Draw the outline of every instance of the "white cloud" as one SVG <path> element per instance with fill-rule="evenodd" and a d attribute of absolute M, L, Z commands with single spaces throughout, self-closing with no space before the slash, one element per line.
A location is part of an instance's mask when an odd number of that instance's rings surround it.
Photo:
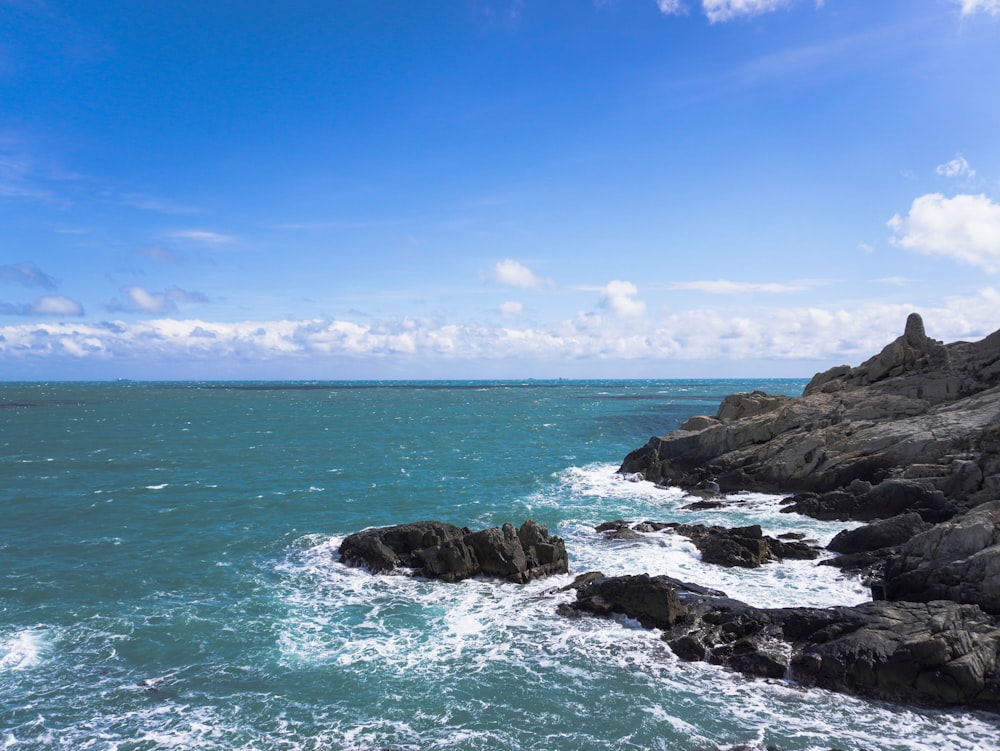
<path fill-rule="evenodd" d="M 506 359 L 545 360 L 554 366 L 575 361 L 643 360 L 669 367 L 675 361 L 801 360 L 858 363 L 902 333 L 907 315 L 914 310 L 922 314 L 930 336 L 946 341 L 973 340 L 996 329 L 1000 292 L 988 287 L 972 297 L 951 299 L 936 308 L 874 302 L 853 309 L 741 307 L 737 315 L 713 307 L 665 313 L 641 324 L 623 327 L 621 319 L 584 316 L 542 327 L 445 323 L 439 320 L 407 318 L 370 323 L 335 320 L 215 322 L 166 318 L 128 323 L 120 321 L 104 323 L 29 323 L 0 327 L 0 362 L 8 369 L 18 362 L 66 359 L 156 363 L 169 362 L 178 368 L 201 362 L 225 375 L 235 363 L 283 362 L 318 368 L 330 357 L 376 362 L 435 363 L 441 371 L 452 372 L 456 363 Z M 619 282 L 619 297 L 636 303 L 628 282 Z"/>
<path fill-rule="evenodd" d="M 234 243 L 236 239 L 231 236 L 211 231 L 201 230 L 180 230 L 167 233 L 165 236 L 172 239 L 212 246 L 216 246 Z"/>
<path fill-rule="evenodd" d="M 689 290 L 706 292 L 714 294 L 755 294 L 759 293 L 774 294 L 790 293 L 803 291 L 830 283 L 825 280 L 800 280 L 782 283 L 760 283 L 742 282 L 720 279 L 721 280 L 681 282 L 671 284 L 671 288 L 681 290 Z"/>
<path fill-rule="evenodd" d="M 0 302 L 0 315 L 27 316 L 25 317 L 62 316 L 78 317 L 84 315 L 84 307 L 78 302 L 62 295 L 45 295 L 28 304 L 19 304 Z"/>
<path fill-rule="evenodd" d="M 670 15 L 682 15 L 687 13 L 687 8 L 683 1 L 684 0 L 656 0 L 656 3 L 659 9 L 663 14 Z"/>
<path fill-rule="evenodd" d="M 488 276 L 490 280 L 502 284 L 524 289 L 540 289 L 551 285 L 551 281 L 538 276 L 532 271 L 517 261 L 510 259 L 505 259 L 494 266 Z"/>
<path fill-rule="evenodd" d="M 705 14 L 712 23 L 727 21 L 740 17 L 748 17 L 770 12 L 789 5 L 792 0 L 702 0 L 702 6 Z"/>
<path fill-rule="evenodd" d="M 515 301 L 507 301 L 500 304 L 500 311 L 503 315 L 513 317 L 521 315 L 524 311 L 524 306 L 521 302 Z"/>
<path fill-rule="evenodd" d="M 616 315 L 628 318 L 634 318 L 642 316 L 645 312 L 645 303 L 634 298 L 638 293 L 637 287 L 629 281 L 616 280 L 608 283 L 601 291 L 601 306 L 611 311 Z"/>
<path fill-rule="evenodd" d="M 950 199 L 939 193 L 921 196 L 914 200 L 908 214 L 905 218 L 896 213 L 887 224 L 898 235 L 890 240 L 898 246 L 921 254 L 942 256 L 981 268 L 991 274 L 1000 270 L 1000 206 L 984 195 L 959 194 Z"/>
<path fill-rule="evenodd" d="M 84 312 L 83 306 L 78 302 L 62 295 L 47 295 L 39 298 L 34 302 L 33 311 L 36 315 L 73 316 L 82 316 Z"/>
<path fill-rule="evenodd" d="M 979 12 L 983 12 L 993 16 L 1000 16 L 1000 0 L 953 0 L 961 6 L 961 12 L 963 16 L 973 15 Z"/>
<path fill-rule="evenodd" d="M 110 312 L 140 312 L 160 315 L 177 311 L 177 302 L 190 303 L 206 302 L 207 298 L 201 293 L 187 291 L 175 286 L 169 288 L 161 293 L 151 292 L 137 285 L 133 285 L 121 288 L 125 301 L 113 300 L 107 307 Z"/>
<path fill-rule="evenodd" d="M 949 178 L 964 177 L 973 177 L 976 173 L 964 156 L 958 155 L 956 158 L 944 164 L 938 165 L 935 170 L 938 175 L 944 176 Z"/>

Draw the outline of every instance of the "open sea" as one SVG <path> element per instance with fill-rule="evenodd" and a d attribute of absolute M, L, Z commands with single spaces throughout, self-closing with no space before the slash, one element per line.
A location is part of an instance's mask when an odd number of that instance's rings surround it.
<path fill-rule="evenodd" d="M 698 413 L 714 413 L 724 394 L 755 389 L 798 395 L 805 381 L 631 381 L 0 384 L 0 749 L 226 749 L 337 751 L 372 749 L 564 750 L 750 748 L 938 751 L 1000 748 L 1000 717 L 985 714 L 934 711 L 867 701 L 776 681 L 749 680 L 716 666 L 679 662 L 662 640 L 628 619 L 562 618 L 555 608 L 574 595 L 553 591 L 583 572 L 666 574 L 716 588 L 757 606 L 855 604 L 869 597 L 859 582 L 813 562 L 774 563 L 757 570 L 730 570 L 703 563 L 685 538 L 655 533 L 634 541 L 609 541 L 593 531 L 597 523 L 617 519 L 762 525 L 768 535 L 797 530 L 824 543 L 846 525 L 778 513 L 778 497 L 743 493 L 721 510 L 691 513 L 681 492 L 623 480 L 614 474 L 624 454 Z M 449 584 L 347 568 L 337 562 L 336 548 L 347 534 L 371 526 L 431 519 L 477 528 L 533 518 L 566 540 L 572 572 L 526 585 L 480 580 Z"/>

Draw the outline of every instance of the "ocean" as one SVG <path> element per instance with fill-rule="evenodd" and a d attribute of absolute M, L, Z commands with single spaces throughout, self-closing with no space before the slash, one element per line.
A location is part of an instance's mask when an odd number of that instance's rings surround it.
<path fill-rule="evenodd" d="M 755 389 L 798 395 L 805 381 L 641 381 L 197 383 L 0 383 L 0 749 L 258 749 L 262 751 L 612 749 L 717 749 L 721 748 L 947 750 L 1000 748 L 1000 718 L 985 714 L 937 711 L 868 701 L 777 681 L 750 680 L 712 665 L 680 662 L 658 636 L 627 619 L 563 618 L 555 610 L 573 594 L 555 591 L 583 572 L 666 574 L 715 588 L 758 606 L 855 604 L 869 598 L 861 583 L 808 560 L 773 564 L 754 570 L 731 570 L 701 563 L 694 547 L 682 537 L 654 533 L 631 541 L 608 541 L 593 528 L 614 519 L 715 523 L 733 526 L 759 522 L 770 535 L 796 530 L 823 543 L 848 525 L 778 513 L 780 497 L 738 493 L 723 509 L 693 512 L 681 491 L 625 481 L 614 473 L 626 453 L 699 413 L 713 413 L 724 394 Z M 533 518 L 566 541 L 572 573 L 523 585 L 477 579 L 451 584 L 347 568 L 336 560 L 344 536 L 366 527 L 429 519 L 477 528 Z"/>

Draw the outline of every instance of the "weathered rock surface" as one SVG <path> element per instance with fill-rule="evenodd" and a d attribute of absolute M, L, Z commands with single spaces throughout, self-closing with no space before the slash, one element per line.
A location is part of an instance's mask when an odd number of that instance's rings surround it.
<path fill-rule="evenodd" d="M 984 504 L 949 522 L 936 525 L 916 535 L 901 545 L 898 554 L 890 558 L 886 566 L 884 591 L 877 593 L 889 600 L 927 601 L 945 599 L 961 603 L 974 603 L 989 613 L 1000 614 L 1000 500 Z"/>
<path fill-rule="evenodd" d="M 917 603 L 870 602 L 854 607 L 759 609 L 710 591 L 665 577 L 644 575 L 590 579 L 578 588 L 576 602 L 562 608 L 561 613 L 620 614 L 636 619 L 646 627 L 663 629 L 663 637 L 680 659 L 710 661 L 753 677 L 787 678 L 802 684 L 879 699 L 938 706 L 966 706 L 1000 712 L 1000 621 L 975 606 L 949 602 Z"/>
<path fill-rule="evenodd" d="M 677 533 L 689 538 L 701 553 L 703 562 L 732 567 L 755 568 L 769 562 L 787 559 L 814 559 L 820 556 L 819 549 L 797 540 L 783 540 L 764 535 L 760 525 L 732 528 L 671 522 L 656 522 L 648 521 L 636 523 L 618 520 L 599 524 L 595 529 L 611 539 L 622 540 L 641 539 L 640 532 L 648 533 L 653 532 Z"/>
<path fill-rule="evenodd" d="M 384 573 L 400 568 L 412 570 L 417 575 L 453 582 L 479 575 L 502 578 L 522 583 L 532 579 L 568 571 L 568 559 L 563 539 L 549 535 L 547 528 L 527 519 L 518 530 L 510 524 L 476 531 L 436 521 L 427 521 L 363 530 L 346 537 L 339 549 L 340 560 L 347 565 L 364 567 L 376 573 Z"/>
<path fill-rule="evenodd" d="M 715 417 L 698 416 L 667 436 L 655 437 L 625 458 L 620 471 L 641 474 L 648 480 L 692 489 L 705 480 L 715 482 L 723 492 L 751 490 L 818 494 L 819 500 L 799 504 L 798 510 L 838 518 L 879 519 L 913 509 L 930 522 L 948 518 L 957 511 L 1000 496 L 1000 331 L 974 343 L 959 342 L 944 345 L 927 337 L 919 316 L 912 314 L 903 335 L 858 367 L 840 366 L 814 376 L 801 397 L 787 398 L 757 392 L 727 396 Z M 869 503 L 881 500 L 887 507 L 872 513 Z M 881 487 L 884 480 L 907 483 Z"/>
<path fill-rule="evenodd" d="M 843 531 L 837 534 L 827 546 L 828 550 L 843 554 L 853 554 L 897 547 L 911 539 L 916 535 L 929 529 L 931 525 L 923 520 L 918 513 L 906 513 L 887 519 L 879 520 L 858 528 Z"/>

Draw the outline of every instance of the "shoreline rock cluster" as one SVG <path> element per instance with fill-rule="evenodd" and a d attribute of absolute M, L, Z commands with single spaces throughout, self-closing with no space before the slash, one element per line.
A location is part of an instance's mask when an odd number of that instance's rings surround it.
<path fill-rule="evenodd" d="M 577 585 L 577 601 L 562 608 L 565 615 L 620 613 L 663 631 L 663 637 L 681 659 L 713 661 L 750 676 L 780 678 L 873 698 L 937 706 L 959 706 L 1000 712 L 1000 330 L 976 343 L 943 344 L 927 337 L 919 315 L 910 315 L 903 335 L 858 367 L 841 366 L 816 375 L 798 398 L 756 392 L 726 396 L 715 416 L 694 416 L 672 433 L 654 438 L 625 458 L 619 471 L 630 477 L 683 488 L 704 497 L 707 488 L 721 493 L 739 491 L 792 492 L 785 510 L 824 519 L 865 521 L 868 525 L 837 535 L 827 548 L 840 556 L 820 562 L 861 576 L 870 584 L 874 600 L 855 607 L 760 609 L 667 577 L 609 577 L 593 573 Z"/>

